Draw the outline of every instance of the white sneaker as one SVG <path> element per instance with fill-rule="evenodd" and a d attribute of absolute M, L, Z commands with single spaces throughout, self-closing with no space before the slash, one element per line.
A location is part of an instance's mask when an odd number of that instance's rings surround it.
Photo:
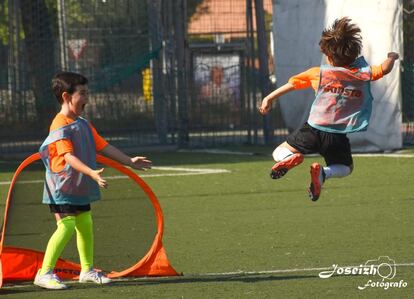
<path fill-rule="evenodd" d="M 61 282 L 61 281 L 57 275 L 52 272 L 54 271 L 50 271 L 45 274 L 41 275 L 40 272 L 42 270 L 39 270 L 35 278 L 34 283 L 34 284 L 43 288 L 49 289 L 53 289 L 57 290 L 62 289 L 67 289 L 67 286 Z"/>
<path fill-rule="evenodd" d="M 81 272 L 79 278 L 79 282 L 82 283 L 93 282 L 99 284 L 106 284 L 112 282 L 112 280 L 107 277 L 101 272 L 100 272 L 92 270 L 88 272 Z"/>

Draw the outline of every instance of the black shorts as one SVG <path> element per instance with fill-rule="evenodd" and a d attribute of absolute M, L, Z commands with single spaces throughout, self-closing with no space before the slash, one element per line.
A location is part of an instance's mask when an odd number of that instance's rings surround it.
<path fill-rule="evenodd" d="M 90 204 L 84 205 L 73 205 L 65 204 L 59 205 L 53 204 L 49 204 L 50 211 L 53 213 L 70 214 L 74 214 L 79 211 L 89 211 L 92 209 L 91 208 Z"/>
<path fill-rule="evenodd" d="M 325 132 L 312 127 L 306 122 L 301 128 L 288 135 L 286 142 L 303 154 L 319 153 L 324 158 L 327 165 L 340 164 L 351 166 L 353 162 L 349 140 L 345 134 Z"/>

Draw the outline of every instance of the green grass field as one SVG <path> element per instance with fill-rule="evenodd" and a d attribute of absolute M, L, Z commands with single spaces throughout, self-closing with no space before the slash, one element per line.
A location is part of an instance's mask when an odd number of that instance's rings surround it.
<path fill-rule="evenodd" d="M 414 298 L 414 233 L 412 220 L 414 212 L 414 151 L 408 152 L 406 157 L 354 157 L 355 171 L 347 178 L 329 180 L 325 185 L 319 202 L 312 202 L 308 199 L 306 190 L 309 183 L 309 166 L 314 161 L 322 162 L 321 157 L 307 157 L 304 163 L 279 180 L 270 180 L 268 173 L 273 163 L 270 155 L 272 148 L 245 148 L 236 150 L 259 153 L 255 155 L 217 154 L 180 152 L 146 153 L 156 166 L 169 166 L 189 168 L 227 169 L 227 173 L 174 176 L 144 177 L 156 194 L 164 212 L 165 228 L 163 242 L 172 266 L 184 275 L 179 277 L 159 278 L 144 278 L 118 281 L 108 286 L 99 286 L 70 283 L 70 289 L 63 291 L 47 291 L 28 284 L 14 286 L 6 285 L 0 292 L 1 298 L 359 298 Z M 408 283 L 405 288 L 391 288 L 369 287 L 360 291 L 357 286 L 364 286 L 368 281 L 381 282 L 381 277 L 377 275 L 338 275 L 325 279 L 319 277 L 320 271 L 331 269 L 333 264 L 343 266 L 358 266 L 381 256 L 387 256 L 397 263 L 395 278 L 387 281 Z M 19 162 L 0 162 L 0 181 L 9 181 Z M 3 205 L 8 186 L 0 183 L 0 194 Z M 171 171 L 154 170 L 143 174 L 163 174 Z M 116 211 L 117 202 L 112 200 L 107 207 Z"/>

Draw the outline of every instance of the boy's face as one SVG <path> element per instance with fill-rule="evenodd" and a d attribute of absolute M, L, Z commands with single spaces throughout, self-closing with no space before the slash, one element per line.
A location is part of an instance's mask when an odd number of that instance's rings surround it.
<path fill-rule="evenodd" d="M 88 102 L 88 96 L 89 94 L 87 85 L 77 85 L 73 94 L 68 94 L 68 103 L 69 109 L 71 113 L 75 117 L 77 117 L 81 115 L 84 110 L 85 106 Z"/>

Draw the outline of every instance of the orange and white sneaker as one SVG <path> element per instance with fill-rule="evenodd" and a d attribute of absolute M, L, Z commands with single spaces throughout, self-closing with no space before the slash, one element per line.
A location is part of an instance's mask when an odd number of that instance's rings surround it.
<path fill-rule="evenodd" d="M 289 156 L 283 160 L 278 162 L 273 166 L 271 170 L 270 177 L 273 179 L 278 179 L 284 176 L 288 171 L 290 169 L 302 163 L 304 159 L 303 155 L 299 153 L 295 153 L 295 154 Z"/>
<path fill-rule="evenodd" d="M 310 168 L 311 182 L 308 190 L 309 196 L 312 201 L 316 201 L 319 199 L 321 192 L 322 184 L 324 183 L 325 179 L 325 175 L 324 171 L 322 167 L 319 163 L 313 163 Z"/>

